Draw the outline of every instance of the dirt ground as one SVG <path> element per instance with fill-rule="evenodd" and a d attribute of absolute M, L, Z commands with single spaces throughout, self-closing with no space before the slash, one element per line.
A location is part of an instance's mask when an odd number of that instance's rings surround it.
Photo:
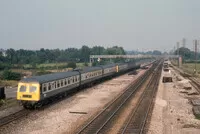
<path fill-rule="evenodd" d="M 200 98 L 199 95 L 188 95 L 188 92 L 192 93 L 197 91 L 196 90 L 190 85 L 189 80 L 185 79 L 176 72 L 171 68 L 170 67 L 172 78 L 173 76 L 173 82 L 171 83 L 162 83 L 162 78 L 160 81 L 158 90 L 153 111 L 151 122 L 149 127 L 148 134 L 199 134 L 200 132 L 200 120 L 196 119 L 195 118 L 192 111 L 192 106 L 190 102 L 191 99 L 196 98 Z M 189 87 L 187 86 L 191 86 L 193 90 L 187 91 L 184 88 L 185 87 Z M 162 72 L 161 79 L 163 75 L 163 73 Z"/>
<path fill-rule="evenodd" d="M 141 69 L 137 75 L 130 75 L 126 74 L 116 78 L 110 80 L 93 87 L 87 89 L 76 94 L 75 95 L 49 107 L 42 111 L 35 112 L 34 114 L 31 114 L 25 119 L 17 121 L 11 124 L 7 127 L 0 131 L 0 133 L 5 134 L 9 133 L 10 134 L 42 134 L 40 133 L 55 134 L 53 133 L 59 134 L 63 133 L 64 134 L 73 133 L 87 120 L 93 117 L 97 112 L 104 108 L 105 105 L 125 90 L 127 86 L 131 83 L 142 74 L 146 71 Z M 82 112 L 87 114 L 73 114 L 69 112 Z"/>

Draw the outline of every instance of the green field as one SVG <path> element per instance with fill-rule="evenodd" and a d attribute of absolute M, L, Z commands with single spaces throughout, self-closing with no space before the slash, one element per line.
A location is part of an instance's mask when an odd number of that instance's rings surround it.
<path fill-rule="evenodd" d="M 186 63 L 182 64 L 182 66 L 180 68 L 187 73 L 192 74 L 194 75 L 195 63 Z M 199 77 L 200 77 L 200 63 L 197 63 L 196 66 L 196 74 L 195 75 Z M 178 66 L 177 62 L 175 61 L 171 61 L 172 64 L 176 66 Z"/>
<path fill-rule="evenodd" d="M 43 64 L 38 64 L 37 63 L 36 68 L 49 67 L 58 67 L 58 68 L 62 66 L 67 66 L 67 63 L 47 63 Z M 77 67 L 85 67 L 84 63 L 76 63 Z M 25 63 L 24 68 L 28 68 L 33 67 L 29 64 L 26 64 Z"/>
<path fill-rule="evenodd" d="M 57 67 L 65 65 L 67 66 L 67 63 L 47 63 L 43 64 L 38 64 L 37 63 L 36 68 L 47 67 L 52 67 L 59 66 Z M 29 64 L 25 64 L 24 67 L 24 68 L 28 68 L 33 67 Z"/>
<path fill-rule="evenodd" d="M 183 64 L 181 68 L 185 70 L 187 72 L 191 74 L 193 74 L 194 73 L 195 65 L 194 63 L 187 63 Z M 200 63 L 197 63 L 196 66 L 196 71 L 199 76 L 200 73 Z"/>

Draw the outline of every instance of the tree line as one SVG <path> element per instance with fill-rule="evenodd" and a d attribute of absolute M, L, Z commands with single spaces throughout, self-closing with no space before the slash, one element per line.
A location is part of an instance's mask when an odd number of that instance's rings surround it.
<path fill-rule="evenodd" d="M 89 56 L 92 55 L 106 55 L 104 54 L 113 55 L 124 55 L 125 53 L 123 47 L 113 46 L 115 47 L 105 48 L 101 46 L 95 46 L 91 48 L 85 45 L 80 48 L 81 49 L 75 48 L 59 49 L 46 49 L 42 48 L 39 50 L 28 50 L 22 49 L 16 50 L 11 48 L 6 50 L 6 54 L 4 57 L 2 52 L 0 52 L 0 69 L 2 69 L 8 66 L 12 65 L 17 64 L 17 65 L 30 64 L 33 66 L 36 64 L 48 63 L 65 62 L 89 62 Z"/>
<path fill-rule="evenodd" d="M 180 48 L 175 50 L 173 54 L 178 55 L 178 54 L 182 57 L 184 62 L 194 62 L 195 58 L 195 52 L 190 50 L 190 49 L 183 47 Z M 196 54 L 198 62 L 200 58 L 200 53 L 198 52 Z"/>

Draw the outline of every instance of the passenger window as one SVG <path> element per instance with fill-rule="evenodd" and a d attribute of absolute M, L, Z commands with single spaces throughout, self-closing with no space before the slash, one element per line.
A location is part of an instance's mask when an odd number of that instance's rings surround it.
<path fill-rule="evenodd" d="M 67 85 L 67 78 L 65 81 L 65 85 Z"/>
<path fill-rule="evenodd" d="M 61 79 L 61 88 L 63 85 L 63 81 Z"/>
<path fill-rule="evenodd" d="M 47 85 L 43 84 L 43 92 L 46 92 L 47 90 L 46 86 Z"/>
<path fill-rule="evenodd" d="M 37 88 L 38 87 L 32 86 L 30 88 L 30 92 L 35 92 Z"/>
<path fill-rule="evenodd" d="M 58 80 L 57 82 L 57 88 L 61 87 L 60 86 L 60 84 Z"/>
<path fill-rule="evenodd" d="M 63 81 L 63 86 L 67 85 L 65 83 L 65 79 L 61 80 Z"/>
<path fill-rule="evenodd" d="M 49 90 L 51 90 L 51 84 L 49 82 L 48 89 Z"/>
<path fill-rule="evenodd" d="M 22 85 L 20 88 L 20 92 L 26 92 L 26 86 Z"/>
<path fill-rule="evenodd" d="M 58 88 L 56 86 L 56 82 L 52 83 L 54 84 L 54 89 Z"/>
<path fill-rule="evenodd" d="M 54 81 L 51 85 L 51 89 L 55 89 L 56 87 L 56 85 Z"/>
<path fill-rule="evenodd" d="M 68 80 L 68 84 L 70 84 L 70 80 Z"/>

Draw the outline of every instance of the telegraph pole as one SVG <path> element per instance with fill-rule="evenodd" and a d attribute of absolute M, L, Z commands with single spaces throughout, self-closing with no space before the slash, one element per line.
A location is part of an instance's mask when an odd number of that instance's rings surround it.
<path fill-rule="evenodd" d="M 179 42 L 177 42 L 177 54 L 179 57 Z"/>
<path fill-rule="evenodd" d="M 196 72 L 197 68 L 196 70 L 197 58 L 197 49 L 198 41 L 196 40 L 194 40 L 195 50 L 195 66 L 194 73 L 196 73 Z"/>
<path fill-rule="evenodd" d="M 179 66 L 179 42 L 177 42 L 177 49 L 178 61 L 178 68 Z"/>
<path fill-rule="evenodd" d="M 186 48 L 186 39 L 184 38 L 183 37 L 182 42 L 183 49 Z M 183 51 L 183 62 L 185 62 L 185 51 Z"/>

